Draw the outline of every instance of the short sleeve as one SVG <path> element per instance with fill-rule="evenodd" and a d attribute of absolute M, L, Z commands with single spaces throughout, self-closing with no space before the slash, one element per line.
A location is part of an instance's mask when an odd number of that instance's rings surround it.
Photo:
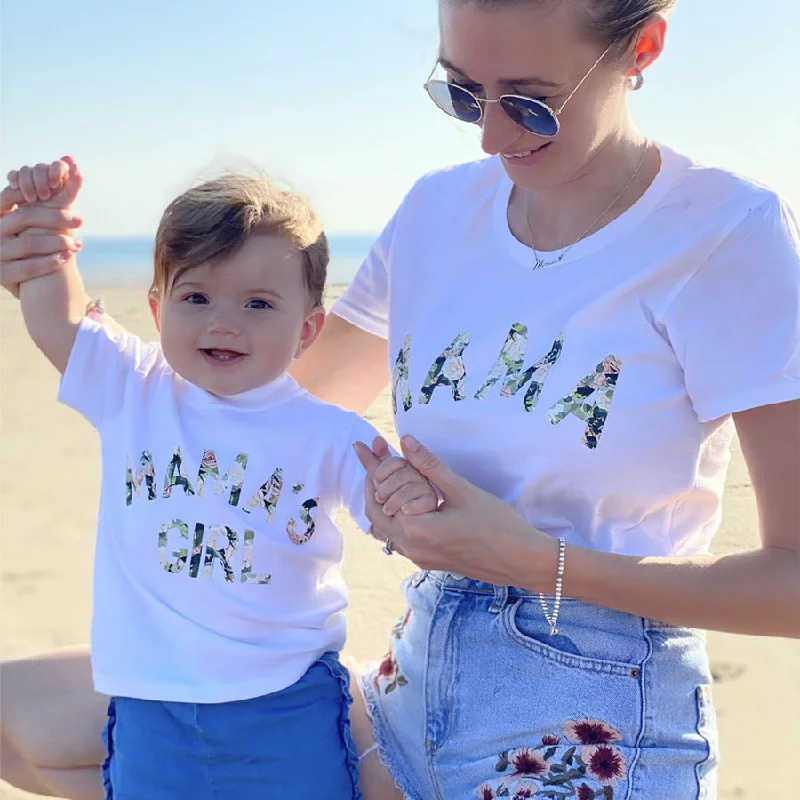
<path fill-rule="evenodd" d="M 698 270 L 673 300 L 665 317 L 666 330 L 684 371 L 687 390 L 700 421 L 705 422 L 747 409 L 784 402 L 800 398 L 800 239 L 797 222 L 790 208 L 776 196 L 770 198 L 749 212 L 723 243 Z"/>
<path fill-rule="evenodd" d="M 121 412 L 130 378 L 143 362 L 147 350 L 139 338 L 121 330 L 111 331 L 99 321 L 86 316 L 81 323 L 60 386 L 58 398 L 60 402 L 75 410 L 98 430 Z"/>
<path fill-rule="evenodd" d="M 354 415 L 355 419 L 350 431 L 349 438 L 343 458 L 340 473 L 340 493 L 342 504 L 353 519 L 364 532 L 368 532 L 371 524 L 366 516 L 365 488 L 366 472 L 352 446 L 357 442 L 362 442 L 371 447 L 375 437 L 382 435 L 374 427 L 361 417 Z M 391 454 L 396 455 L 393 449 Z"/>
<path fill-rule="evenodd" d="M 389 273 L 389 260 L 397 217 L 397 213 L 390 221 L 374 244 L 368 256 L 362 264 L 352 282 L 332 307 L 332 313 L 368 332 L 385 339 L 388 339 Z"/>

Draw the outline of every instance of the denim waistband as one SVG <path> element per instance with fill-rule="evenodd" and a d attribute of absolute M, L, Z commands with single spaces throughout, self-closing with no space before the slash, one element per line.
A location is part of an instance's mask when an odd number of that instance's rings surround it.
<path fill-rule="evenodd" d="M 419 585 L 424 579 L 430 579 L 447 591 L 480 595 L 493 596 L 492 610 L 498 610 L 508 603 L 523 599 L 539 599 L 540 592 L 514 587 L 497 585 L 482 581 L 475 580 L 453 572 L 430 570 L 423 570 L 412 576 L 412 585 Z M 689 631 L 704 637 L 704 632 L 657 620 L 637 616 L 626 612 L 610 609 L 605 609 L 609 614 L 623 618 L 640 620 L 644 629 L 661 629 L 666 631 L 683 632 Z M 571 605 L 586 606 L 587 604 L 577 598 L 562 596 L 561 605 Z M 553 600 L 553 595 L 542 593 L 546 600 Z"/>

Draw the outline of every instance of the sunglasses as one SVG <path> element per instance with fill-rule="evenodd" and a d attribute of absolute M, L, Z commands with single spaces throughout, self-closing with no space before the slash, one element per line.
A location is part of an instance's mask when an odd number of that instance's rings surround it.
<path fill-rule="evenodd" d="M 493 100 L 478 96 L 464 86 L 456 83 L 431 78 L 436 66 L 424 85 L 425 90 L 436 106 L 450 116 L 463 122 L 479 124 L 484 116 L 484 104 L 497 102 L 509 118 L 525 130 L 545 138 L 554 138 L 560 130 L 559 117 L 568 103 L 598 65 L 611 48 L 609 47 L 602 53 L 558 109 L 554 110 L 542 100 L 521 95 L 505 94 Z"/>

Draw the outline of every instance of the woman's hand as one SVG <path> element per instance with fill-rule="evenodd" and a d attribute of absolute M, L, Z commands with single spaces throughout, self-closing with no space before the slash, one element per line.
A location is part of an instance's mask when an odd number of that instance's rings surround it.
<path fill-rule="evenodd" d="M 413 508 L 402 511 L 402 498 L 392 499 L 398 467 L 387 457 L 388 448 L 383 440 L 375 440 L 374 452 L 361 442 L 357 446 L 358 456 L 367 471 L 366 509 L 376 538 L 384 542 L 391 540 L 393 548 L 423 569 L 448 571 L 491 583 L 549 592 L 554 589 L 558 554 L 558 542 L 533 528 L 509 505 L 458 476 L 411 436 L 404 436 L 401 441 L 403 453 L 409 464 L 436 486 L 443 500 L 437 511 L 414 515 Z"/>
<path fill-rule="evenodd" d="M 0 194 L 0 285 L 18 297 L 20 284 L 30 279 L 55 272 L 67 263 L 78 247 L 74 235 L 76 230 L 83 222 L 66 207 L 72 201 L 68 198 L 62 199 L 59 194 L 67 175 L 75 163 L 67 157 L 50 165 L 38 165 L 25 171 L 9 173 L 9 185 Z M 45 202 L 36 202 L 40 198 L 47 198 Z"/>

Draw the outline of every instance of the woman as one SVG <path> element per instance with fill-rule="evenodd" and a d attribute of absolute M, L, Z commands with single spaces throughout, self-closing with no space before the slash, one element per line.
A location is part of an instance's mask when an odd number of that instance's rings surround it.
<path fill-rule="evenodd" d="M 703 168 L 641 134 L 628 116 L 626 92 L 641 88 L 645 71 L 661 54 L 672 0 L 440 0 L 441 54 L 426 90 L 444 112 L 480 126 L 488 160 L 436 173 L 417 182 L 333 313 L 319 344 L 296 365 L 297 380 L 324 399 L 362 411 L 383 387 L 389 357 L 397 425 L 407 459 L 438 484 L 444 500 L 439 512 L 407 520 L 382 504 L 394 489 L 379 447 L 361 454 L 376 489 L 367 493 L 375 536 L 422 568 L 405 586 L 410 610 L 394 630 L 394 652 L 363 683 L 383 763 L 407 798 L 710 798 L 716 796 L 716 738 L 707 659 L 699 629 L 800 637 L 800 249 L 796 224 L 788 208 L 771 192 L 719 170 Z M 707 555 L 719 514 L 730 440 L 737 431 L 758 499 L 762 548 L 724 558 Z M 52 269 L 42 246 L 24 233 L 6 247 L 3 283 L 13 285 L 31 271 Z M 22 207 L 7 217 L 7 231 L 64 225 L 57 220 L 31 219 Z M 91 709 L 87 691 L 85 712 L 102 728 L 101 708 Z M 374 778 L 378 761 L 368 755 L 366 778 Z M 391 797 L 388 786 L 368 791 L 372 797 Z"/>

